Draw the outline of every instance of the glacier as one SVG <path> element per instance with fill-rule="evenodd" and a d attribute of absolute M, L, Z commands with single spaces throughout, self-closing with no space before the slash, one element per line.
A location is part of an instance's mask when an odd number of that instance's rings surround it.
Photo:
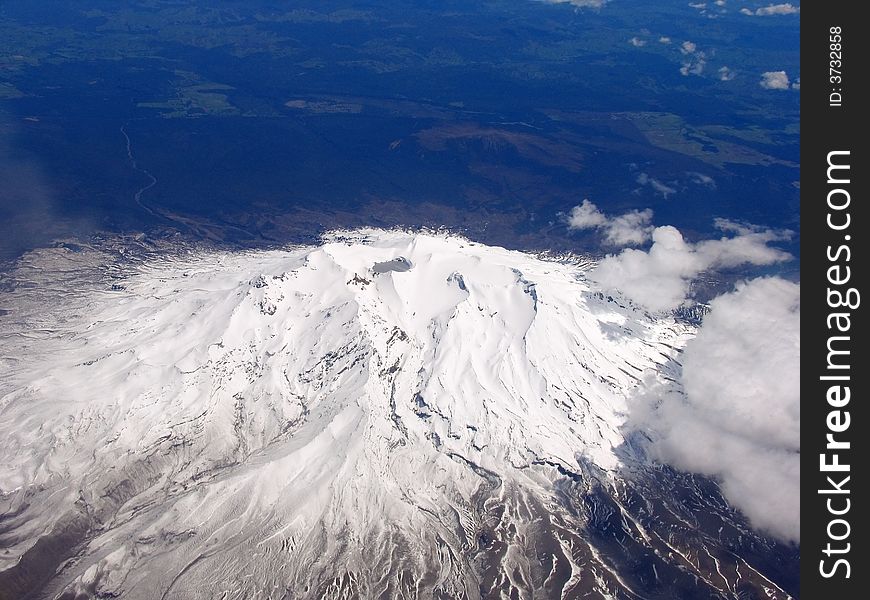
<path fill-rule="evenodd" d="M 593 262 L 533 255 L 484 245 L 447 233 L 360 230 L 330 233 L 320 245 L 265 251 L 185 251 L 135 261 L 104 257 L 85 270 L 77 256 L 47 253 L 54 266 L 21 264 L 17 276 L 23 284 L 3 296 L 10 309 L 0 320 L 0 598 L 248 599 L 457 598 L 679 598 L 790 597 L 777 581 L 776 543 L 757 534 L 718 494 L 715 483 L 652 463 L 625 426 L 632 398 L 656 382 L 678 380 L 681 349 L 696 330 L 673 316 L 655 315 L 597 290 L 585 277 Z"/>

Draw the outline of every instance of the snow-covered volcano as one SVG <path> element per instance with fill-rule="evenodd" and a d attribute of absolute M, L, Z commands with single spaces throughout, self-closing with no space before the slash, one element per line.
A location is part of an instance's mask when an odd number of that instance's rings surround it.
<path fill-rule="evenodd" d="M 0 598 L 226 598 L 730 598 L 742 590 L 787 597 L 752 560 L 765 541 L 751 532 L 716 493 L 714 484 L 637 461 L 622 432 L 630 400 L 651 380 L 677 377 L 680 350 L 693 329 L 670 318 L 655 318 L 597 292 L 584 280 L 584 263 L 542 259 L 445 235 L 366 231 L 332 235 L 322 246 L 270 252 L 196 253 L 126 266 L 120 278 L 73 294 L 69 284 L 28 289 L 4 319 L 0 414 Z"/>

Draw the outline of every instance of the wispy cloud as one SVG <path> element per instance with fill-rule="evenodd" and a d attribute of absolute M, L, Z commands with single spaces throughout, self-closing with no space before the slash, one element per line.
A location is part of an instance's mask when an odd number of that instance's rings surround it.
<path fill-rule="evenodd" d="M 711 176 L 698 172 L 691 171 L 693 172 L 686 172 L 692 182 L 712 189 L 716 189 L 716 182 Z"/>
<path fill-rule="evenodd" d="M 722 81 L 730 81 L 734 79 L 736 75 L 733 70 L 726 66 L 724 66 L 718 69 L 719 79 Z"/>
<path fill-rule="evenodd" d="M 641 172 L 637 177 L 636 182 L 644 186 L 649 186 L 657 193 L 666 198 L 670 195 L 676 193 L 676 189 L 667 185 L 656 178 L 649 176 L 646 172 Z"/>
<path fill-rule="evenodd" d="M 569 4 L 581 8 L 601 8 L 610 0 L 538 0 L 545 3 L 554 4 Z"/>
<path fill-rule="evenodd" d="M 701 75 L 706 65 L 706 54 L 698 49 L 695 43 L 687 40 L 682 43 L 680 47 L 680 52 L 685 56 L 680 69 L 680 73 L 685 76 L 692 75 Z"/>
<path fill-rule="evenodd" d="M 646 45 L 647 41 L 636 36 L 629 39 L 629 43 L 634 46 L 637 47 L 642 47 Z"/>
<path fill-rule="evenodd" d="M 683 64 L 680 69 L 680 73 L 685 76 L 691 75 L 701 75 L 703 72 L 706 65 L 706 60 L 700 55 L 696 55 L 696 59 L 692 61 Z"/>

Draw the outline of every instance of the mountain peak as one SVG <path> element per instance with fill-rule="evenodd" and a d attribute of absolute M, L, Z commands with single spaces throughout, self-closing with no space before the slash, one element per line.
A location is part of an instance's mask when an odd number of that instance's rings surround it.
<path fill-rule="evenodd" d="M 267 252 L 199 253 L 132 267 L 116 289 L 54 300 L 62 310 L 36 353 L 16 364 L 2 397 L 2 453 L 14 460 L 0 468 L 0 490 L 13 515 L 4 535 L 21 559 L 0 571 L 0 579 L 27 565 L 28 573 L 53 572 L 64 557 L 48 559 L 41 548 L 59 540 L 82 551 L 53 580 L 70 597 L 118 593 L 126 598 L 215 597 L 229 588 L 239 599 L 279 588 L 292 598 L 473 598 L 545 592 L 549 598 L 631 590 L 586 531 L 603 501 L 617 507 L 626 405 L 644 377 L 666 377 L 677 369 L 677 354 L 692 331 L 669 318 L 655 318 L 614 303 L 590 288 L 581 265 L 476 244 L 455 236 L 369 230 L 334 234 L 320 246 Z M 655 547 L 642 525 L 626 525 L 642 543 Z M 170 573 L 155 597 L 153 572 Z"/>

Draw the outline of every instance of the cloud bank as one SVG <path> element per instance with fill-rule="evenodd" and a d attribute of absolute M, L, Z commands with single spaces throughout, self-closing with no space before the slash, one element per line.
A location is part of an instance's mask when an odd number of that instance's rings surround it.
<path fill-rule="evenodd" d="M 757 228 L 720 219 L 716 221 L 717 228 L 725 234 L 721 238 L 701 241 L 694 244 L 686 242 L 679 230 L 671 226 L 656 227 L 651 233 L 653 244 L 647 251 L 629 248 L 616 255 L 608 255 L 589 274 L 589 278 L 604 289 L 618 291 L 634 302 L 654 312 L 673 310 L 684 304 L 688 299 L 691 281 L 702 272 L 719 268 L 728 268 L 746 264 L 757 265 L 768 265 L 789 260 L 791 255 L 779 249 L 770 247 L 768 243 L 790 239 L 791 232 Z"/>
<path fill-rule="evenodd" d="M 654 213 L 650 208 L 642 211 L 635 210 L 613 217 L 607 217 L 597 206 L 586 198 L 580 205 L 574 207 L 568 216 L 568 224 L 571 229 L 598 229 L 603 233 L 605 241 L 613 246 L 641 245 L 648 241 L 653 228 L 650 224 Z"/>
<path fill-rule="evenodd" d="M 685 393 L 661 392 L 639 404 L 632 414 L 633 425 L 651 432 L 654 440 L 652 450 L 656 457 L 678 468 L 717 477 L 726 498 L 746 515 L 754 525 L 784 540 L 800 541 L 799 463 L 800 433 L 800 286 L 779 278 L 760 278 L 739 286 L 736 291 L 716 298 L 696 338 L 688 343 L 683 354 L 682 382 Z"/>

